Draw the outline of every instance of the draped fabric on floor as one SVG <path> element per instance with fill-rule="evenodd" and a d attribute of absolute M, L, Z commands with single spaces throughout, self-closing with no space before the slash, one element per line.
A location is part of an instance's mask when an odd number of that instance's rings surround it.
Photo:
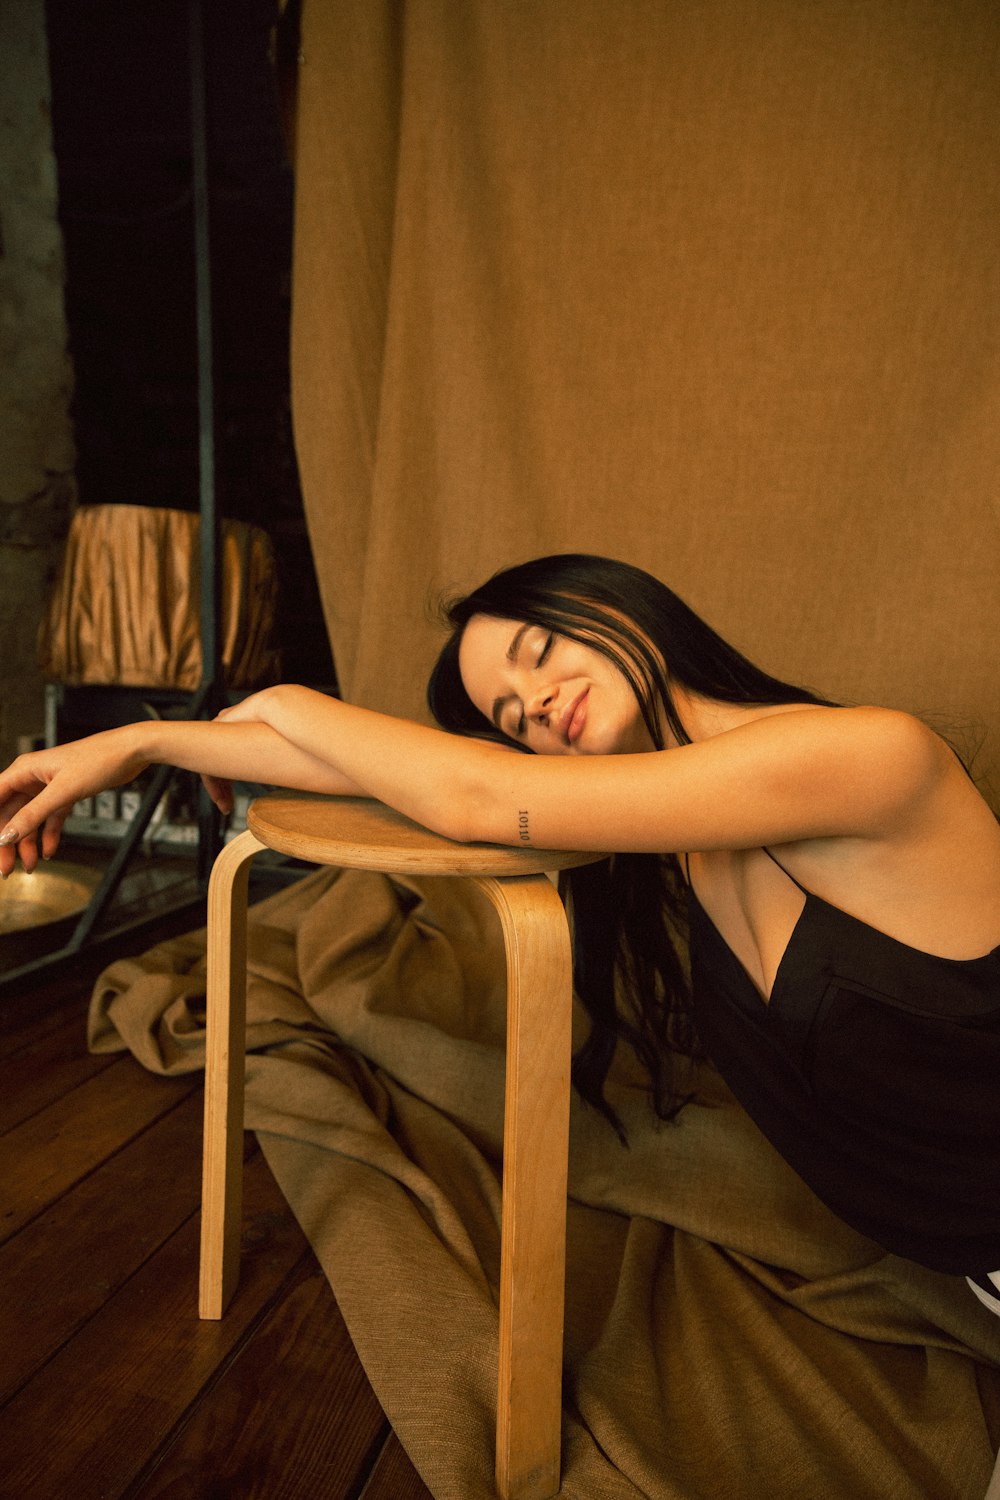
<path fill-rule="evenodd" d="M 703 1069 L 700 1104 L 686 1107 L 677 1125 L 655 1127 L 640 1083 L 622 1059 L 611 1094 L 631 1136 L 627 1151 L 600 1118 L 575 1100 L 571 1143 L 563 1495 L 579 1500 L 955 1500 L 981 1500 L 1000 1431 L 1000 1324 L 958 1279 L 929 1272 L 883 1253 L 828 1212 L 774 1153 L 709 1069 Z M 255 908 L 250 941 L 247 1119 L 330 1279 L 365 1368 L 393 1425 L 437 1500 L 487 1500 L 492 1494 L 504 1033 L 503 961 L 499 924 L 485 897 L 460 880 L 391 879 L 363 872 L 322 871 Z M 97 984 L 89 1037 L 98 1052 L 127 1046 L 152 1070 L 178 1073 L 203 1066 L 204 940 L 197 934 L 111 966 Z"/>
<path fill-rule="evenodd" d="M 428 602 L 512 562 L 555 549 L 604 552 L 651 568 L 766 669 L 842 700 L 883 702 L 928 714 L 1000 786 L 998 543 L 998 19 L 993 0 L 703 0 L 549 0 L 303 0 L 295 88 L 296 243 L 293 279 L 293 407 L 306 510 L 341 687 L 355 702 L 415 716 L 438 640 Z M 1000 1326 L 960 1283 L 887 1256 L 832 1217 L 771 1151 L 708 1067 L 679 1125 L 654 1130 L 640 1084 L 619 1059 L 614 1096 L 632 1137 L 629 1151 L 594 1114 L 574 1104 L 570 1201 L 564 1492 L 575 1500 L 979 1500 L 1000 1433 Z M 325 1266 L 367 1371 L 395 1428 L 438 1500 L 477 1500 L 492 1493 L 502 1066 L 502 965 L 495 919 L 465 886 L 325 872 L 259 908 L 253 929 L 248 1111 L 270 1163 Z M 108 970 L 95 993 L 91 1042 L 99 1049 L 128 1045 L 152 1069 L 202 1065 L 202 943 L 195 937 Z"/>

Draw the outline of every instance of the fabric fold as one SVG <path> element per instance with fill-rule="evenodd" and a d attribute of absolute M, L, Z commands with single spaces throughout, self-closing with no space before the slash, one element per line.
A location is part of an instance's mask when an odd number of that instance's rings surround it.
<path fill-rule="evenodd" d="M 819 1500 L 982 1500 L 1000 1428 L 1000 1328 L 958 1278 L 940 1276 L 888 1255 L 835 1219 L 776 1155 L 707 1065 L 699 1073 L 699 1098 L 674 1125 L 656 1124 L 628 1058 L 620 1058 L 610 1084 L 632 1144 L 626 1151 L 606 1123 L 574 1098 L 570 1159 L 563 1491 L 572 1500 L 798 1500 L 806 1494 Z M 379 1400 L 425 1481 L 439 1500 L 488 1500 L 493 1490 L 503 1080 L 504 972 L 499 926 L 486 899 L 468 883 L 321 870 L 260 904 L 250 914 L 246 1119 L 323 1265 Z M 198 1069 L 204 1057 L 204 934 L 193 934 L 107 968 L 95 988 L 89 1021 L 89 1045 L 98 1052 L 129 1047 L 145 1066 L 166 1074 Z"/>

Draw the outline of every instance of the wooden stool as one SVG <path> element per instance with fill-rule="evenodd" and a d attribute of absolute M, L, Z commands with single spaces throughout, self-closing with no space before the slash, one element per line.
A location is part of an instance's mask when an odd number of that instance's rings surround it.
<path fill-rule="evenodd" d="M 602 856 L 455 843 L 429 832 L 376 802 L 350 798 L 317 798 L 286 795 L 258 799 L 249 809 L 248 830 L 223 848 L 212 870 L 208 900 L 207 1046 L 200 1297 L 200 1317 L 221 1318 L 238 1282 L 241 1226 L 247 891 L 250 860 L 265 847 L 320 864 L 412 875 L 468 875 L 487 894 L 500 915 L 507 961 L 507 1051 L 504 1125 L 496 1476 L 501 1500 L 550 1500 L 560 1484 L 561 1390 L 570 1071 L 571 955 L 567 922 L 560 898 L 545 873 L 592 862 Z"/>

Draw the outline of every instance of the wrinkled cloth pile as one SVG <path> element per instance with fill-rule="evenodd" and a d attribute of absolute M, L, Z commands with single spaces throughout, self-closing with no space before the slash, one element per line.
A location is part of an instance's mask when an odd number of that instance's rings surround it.
<path fill-rule="evenodd" d="M 886 1254 L 836 1219 L 774 1153 L 707 1064 L 699 1068 L 699 1098 L 672 1124 L 655 1123 L 636 1065 L 620 1056 L 608 1092 L 628 1128 L 629 1146 L 574 1096 L 568 1237 L 563 1496 L 580 1500 L 982 1500 L 1000 1433 L 1000 1326 L 957 1278 L 942 1276 Z M 395 1430 L 437 1500 L 492 1500 L 504 1043 L 504 962 L 498 922 L 486 899 L 468 883 L 322 869 L 253 908 L 250 922 L 246 1109 L 268 1162 L 324 1267 L 370 1380 Z M 169 1075 L 200 1069 L 204 1060 L 204 933 L 196 933 L 110 966 L 97 982 L 89 1022 L 89 1046 L 100 1053 L 128 1048 L 146 1068 Z"/>

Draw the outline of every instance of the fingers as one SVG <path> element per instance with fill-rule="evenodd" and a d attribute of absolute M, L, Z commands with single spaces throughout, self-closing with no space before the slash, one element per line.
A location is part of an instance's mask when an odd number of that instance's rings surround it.
<path fill-rule="evenodd" d="M 250 698 L 239 703 L 223 708 L 215 717 L 215 722 L 245 722 L 254 720 L 256 716 L 248 705 L 253 702 Z"/>
<path fill-rule="evenodd" d="M 44 792 L 32 798 L 22 800 L 20 805 L 6 814 L 3 828 L 0 832 L 0 849 L 16 846 L 19 850 L 21 844 L 29 835 L 33 835 L 43 822 L 47 811 L 43 805 Z"/>
<path fill-rule="evenodd" d="M 34 825 L 29 818 L 24 816 L 25 808 L 30 806 L 33 797 L 9 792 L 0 805 L 0 876 L 6 878 L 14 869 L 23 842 L 29 856 L 27 835 L 33 832 Z"/>
<path fill-rule="evenodd" d="M 0 877 L 6 879 L 14 869 L 17 857 L 17 844 L 0 847 Z"/>
<path fill-rule="evenodd" d="M 105 731 L 75 742 L 19 756 L 0 776 L 0 875 L 9 875 L 19 857 L 26 871 L 35 870 L 40 855 L 50 858 L 56 851 L 67 816 L 80 798 L 129 781 L 145 767 L 140 759 L 134 735 L 127 729 Z"/>
<path fill-rule="evenodd" d="M 5 879 L 13 872 L 19 858 L 25 871 L 30 873 L 36 868 L 39 856 L 36 836 L 35 832 L 22 833 L 18 825 L 21 821 L 20 816 L 15 816 L 15 820 L 7 825 L 5 832 L 9 840 L 0 846 L 0 875 Z"/>
<path fill-rule="evenodd" d="M 15 760 L 0 777 L 0 847 L 3 847 L 2 833 L 14 815 L 43 789 L 45 782 L 26 763 L 26 757 L 22 756 Z"/>
<path fill-rule="evenodd" d="M 47 860 L 53 858 L 58 849 L 64 824 L 69 814 L 69 809 L 62 809 L 46 818 L 42 834 L 41 847 L 42 857 Z"/>
<path fill-rule="evenodd" d="M 30 874 L 36 869 L 39 859 L 38 841 L 36 835 L 32 834 L 21 839 L 17 846 L 18 854 L 24 871 Z"/>
<path fill-rule="evenodd" d="M 274 689 L 265 689 L 251 694 L 235 703 L 224 707 L 216 716 L 216 721 L 227 722 L 267 722 L 267 706 Z"/>
<path fill-rule="evenodd" d="M 51 857 L 58 845 L 63 825 L 72 808 L 75 796 L 68 804 L 63 794 L 46 785 L 34 797 L 9 799 L 2 809 L 3 826 L 0 830 L 0 873 L 5 877 L 10 874 L 18 857 L 28 873 L 37 867 L 39 856 L 38 832 L 42 829 L 42 855 Z"/>
<path fill-rule="evenodd" d="M 24 832 L 25 818 L 19 814 L 15 814 L 0 837 L 0 874 L 5 878 L 12 872 L 19 857 L 25 873 L 31 873 L 37 868 L 40 856 L 46 860 L 53 858 L 58 849 L 64 823 L 69 813 L 69 809 L 60 809 L 45 818 L 40 837 L 37 830 Z"/>
<path fill-rule="evenodd" d="M 214 804 L 222 814 L 227 815 L 232 813 L 234 805 L 234 799 L 232 784 L 229 780 L 209 775 L 204 773 L 200 778 L 207 793 Z"/>

